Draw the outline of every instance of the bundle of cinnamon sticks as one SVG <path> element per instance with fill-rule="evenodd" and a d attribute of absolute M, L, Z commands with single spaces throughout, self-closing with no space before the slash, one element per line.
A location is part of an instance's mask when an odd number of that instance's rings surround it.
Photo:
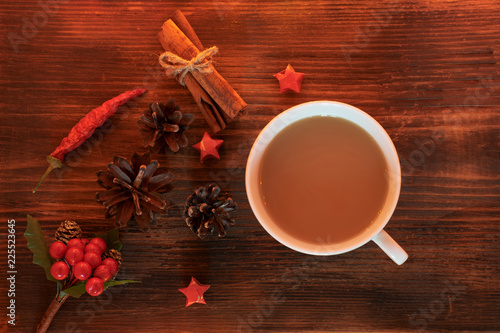
<path fill-rule="evenodd" d="M 247 105 L 243 100 L 229 84 L 215 69 L 211 63 L 209 71 L 201 71 L 193 70 L 188 72 L 184 77 L 183 82 L 191 93 L 213 133 L 217 133 L 226 127 L 230 123 L 241 115 Z M 163 23 L 162 29 L 158 34 L 158 39 L 165 50 L 187 60 L 193 59 L 201 52 L 205 50 L 194 30 L 180 10 L 177 10 L 170 19 Z"/>

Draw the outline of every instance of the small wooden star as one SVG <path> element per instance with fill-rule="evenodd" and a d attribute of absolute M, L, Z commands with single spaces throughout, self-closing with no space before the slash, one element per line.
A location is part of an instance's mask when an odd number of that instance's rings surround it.
<path fill-rule="evenodd" d="M 204 292 L 210 288 L 210 286 L 201 284 L 193 277 L 192 278 L 190 283 L 187 287 L 179 289 L 187 298 L 186 303 L 186 307 L 187 307 L 195 303 L 197 303 L 206 304 L 205 300 L 203 296 Z"/>
<path fill-rule="evenodd" d="M 296 72 L 289 63 L 286 69 L 274 75 L 278 80 L 280 85 L 280 92 L 283 93 L 289 90 L 291 90 L 295 92 L 300 93 L 302 80 L 305 74 L 304 73 Z"/>
<path fill-rule="evenodd" d="M 213 157 L 220 159 L 219 153 L 218 152 L 218 148 L 223 144 L 223 140 L 212 139 L 206 131 L 201 141 L 192 146 L 201 153 L 200 162 L 202 163 L 206 160 Z"/>

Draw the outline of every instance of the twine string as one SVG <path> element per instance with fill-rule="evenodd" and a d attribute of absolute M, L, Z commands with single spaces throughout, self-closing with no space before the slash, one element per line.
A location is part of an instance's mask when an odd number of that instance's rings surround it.
<path fill-rule="evenodd" d="M 196 70 L 202 73 L 208 73 L 212 72 L 211 64 L 213 60 L 209 59 L 218 52 L 218 48 L 214 46 L 199 53 L 190 60 L 184 59 L 173 53 L 166 51 L 159 56 L 159 63 L 165 70 L 167 75 L 171 77 L 179 77 L 179 83 L 185 87 L 184 79 L 187 74 Z"/>

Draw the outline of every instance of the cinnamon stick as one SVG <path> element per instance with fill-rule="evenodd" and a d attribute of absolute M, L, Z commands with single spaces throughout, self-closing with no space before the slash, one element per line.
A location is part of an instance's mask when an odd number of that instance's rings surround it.
<path fill-rule="evenodd" d="M 200 51 L 204 51 L 204 47 L 198 37 L 196 33 L 186 18 L 180 10 L 176 10 L 172 15 L 170 19 L 174 22 L 177 26 L 191 41 Z"/>
<path fill-rule="evenodd" d="M 184 81 L 185 85 L 188 89 L 192 95 L 196 103 L 200 109 L 202 114 L 205 119 L 211 130 L 214 134 L 218 132 L 226 127 L 226 123 L 222 117 L 215 103 L 205 90 L 201 86 L 194 78 L 190 72 L 185 76 Z M 158 38 L 163 47 L 166 51 L 173 52 L 168 43 L 166 43 L 161 30 L 158 34 Z"/>
<path fill-rule="evenodd" d="M 213 100 L 192 76 L 190 74 L 189 84 L 185 79 L 185 83 L 199 107 L 203 115 L 214 134 L 226 127 L 226 125 L 232 120 L 223 118 L 221 110 Z M 181 10 L 176 10 L 170 18 L 177 26 L 192 42 L 201 52 L 204 48 L 196 33 L 184 15 Z"/>
<path fill-rule="evenodd" d="M 189 89 L 211 129 L 215 133 L 220 130 L 225 128 L 228 123 L 240 116 L 247 104 L 241 98 L 220 74 L 211 66 L 211 73 L 203 73 L 196 71 L 187 74 L 184 80 L 185 85 Z M 160 42 L 165 50 L 176 54 L 185 59 L 191 59 L 204 49 L 194 30 L 179 9 L 173 14 L 172 18 L 166 21 L 163 25 L 162 30 L 158 35 Z"/>

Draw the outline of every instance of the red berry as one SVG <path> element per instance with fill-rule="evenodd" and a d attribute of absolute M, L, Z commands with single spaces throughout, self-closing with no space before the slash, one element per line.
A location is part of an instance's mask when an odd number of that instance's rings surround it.
<path fill-rule="evenodd" d="M 91 268 L 93 269 L 101 265 L 101 255 L 95 252 L 86 252 L 84 256 L 84 261 L 90 264 Z"/>
<path fill-rule="evenodd" d="M 52 258 L 56 259 L 60 259 L 64 258 L 65 252 L 66 254 L 67 247 L 64 243 L 60 241 L 55 241 L 57 242 L 52 243 L 49 248 L 49 252 Z"/>
<path fill-rule="evenodd" d="M 74 238 L 70 240 L 67 245 L 68 248 L 76 247 L 83 251 L 84 251 L 85 246 L 83 242 L 79 239 L 78 238 Z"/>
<path fill-rule="evenodd" d="M 89 278 L 92 273 L 92 269 L 90 264 L 84 261 L 82 261 L 77 263 L 74 267 L 73 272 L 74 276 L 79 280 L 85 280 Z"/>
<path fill-rule="evenodd" d="M 103 281 L 100 278 L 94 277 L 90 279 L 89 279 L 86 284 L 86 290 L 89 295 L 94 296 L 99 296 L 104 290 L 104 285 Z"/>
<path fill-rule="evenodd" d="M 100 247 L 102 253 L 106 251 L 107 246 L 105 241 L 101 238 L 97 237 L 90 240 L 90 244 L 94 244 Z"/>
<path fill-rule="evenodd" d="M 115 259 L 111 258 L 107 258 L 102 261 L 102 264 L 108 266 L 110 269 L 111 273 L 113 276 L 118 272 L 119 268 L 119 266 Z"/>
<path fill-rule="evenodd" d="M 87 245 L 89 242 L 89 240 L 85 238 L 82 238 L 81 241 L 85 244 L 83 245 Z"/>
<path fill-rule="evenodd" d="M 67 264 L 63 261 L 58 261 L 52 265 L 50 270 L 52 277 L 53 277 L 58 280 L 63 280 L 68 276 L 69 272 L 69 268 Z"/>
<path fill-rule="evenodd" d="M 93 243 L 90 243 L 85 246 L 85 252 L 94 252 L 99 254 L 100 255 L 101 255 L 103 251 L 102 251 L 101 247 Z"/>
<path fill-rule="evenodd" d="M 65 255 L 65 259 L 69 265 L 73 266 L 77 263 L 83 260 L 84 256 L 83 251 L 80 249 L 76 247 L 73 247 L 68 249 Z"/>
<path fill-rule="evenodd" d="M 94 271 L 93 276 L 99 278 L 105 282 L 109 281 L 112 277 L 111 271 L 108 266 L 104 265 L 99 265 Z"/>

